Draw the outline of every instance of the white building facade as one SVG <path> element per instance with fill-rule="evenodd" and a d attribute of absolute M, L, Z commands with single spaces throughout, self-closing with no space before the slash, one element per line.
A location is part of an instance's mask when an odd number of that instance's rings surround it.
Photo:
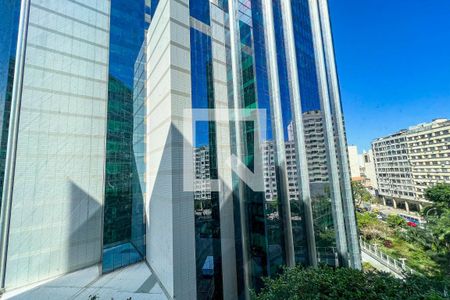
<path fill-rule="evenodd" d="M 379 193 L 383 200 L 388 202 L 395 207 L 400 205 L 408 211 L 411 209 L 411 205 L 414 205 L 414 210 L 420 210 L 425 206 L 431 203 L 424 198 L 424 191 L 428 188 L 438 183 L 446 183 L 450 182 L 450 152 L 448 144 L 450 141 L 450 121 L 445 119 L 437 119 L 432 122 L 418 125 L 402 131 L 393 135 L 375 140 L 372 145 L 374 156 Z"/>

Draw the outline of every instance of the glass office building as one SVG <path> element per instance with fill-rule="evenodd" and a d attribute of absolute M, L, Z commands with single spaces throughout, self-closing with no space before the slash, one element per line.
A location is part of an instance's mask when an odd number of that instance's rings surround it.
<path fill-rule="evenodd" d="M 144 260 L 169 299 L 248 299 L 250 290 L 262 286 L 261 277 L 276 275 L 284 266 L 325 264 L 361 268 L 360 254 L 350 184 L 345 132 L 326 0 L 21 0 L 0 0 L 6 10 L 1 10 L 0 95 L 1 116 L 0 175 L 2 191 L 0 272 L 2 288 L 12 289 L 96 265 L 105 274 Z"/>
<path fill-rule="evenodd" d="M 146 157 L 146 189 L 150 222 L 147 226 L 147 256 L 156 273 L 165 278 L 172 292 L 203 299 L 246 299 L 250 288 L 261 287 L 261 277 L 277 274 L 283 266 L 325 264 L 361 268 L 354 211 L 350 190 L 345 133 L 326 0 L 176 1 L 160 1 L 148 32 L 147 97 L 147 146 L 151 148 Z M 256 190 L 236 170 L 243 166 L 252 173 L 259 173 L 263 188 Z M 168 269 L 159 264 L 163 255 L 155 243 L 164 241 L 172 255 L 165 262 Z M 242 113 L 247 117 L 262 110 L 266 115 L 255 122 L 242 119 Z M 185 265 L 184 282 L 177 282 L 178 264 Z M 235 156 L 242 163 L 240 167 L 236 165 L 227 166 L 228 156 Z M 181 230 L 183 236 L 195 240 L 195 244 L 179 242 Z M 197 289 L 187 292 L 182 287 L 188 282 Z M 191 167 L 193 176 L 181 171 Z M 193 190 L 186 189 L 186 182 L 192 182 Z M 164 223 L 156 219 L 164 213 Z M 222 121 L 226 114 L 229 121 Z"/>

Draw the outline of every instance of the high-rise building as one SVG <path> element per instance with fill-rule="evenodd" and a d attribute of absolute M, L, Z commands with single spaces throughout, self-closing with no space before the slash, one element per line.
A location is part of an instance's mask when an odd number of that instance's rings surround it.
<path fill-rule="evenodd" d="M 371 148 L 371 150 L 363 152 L 360 157 L 361 167 L 360 166 L 362 176 L 365 180 L 365 185 L 372 193 L 376 193 L 378 189 L 377 179 L 376 174 L 373 151 Z"/>
<path fill-rule="evenodd" d="M 360 267 L 359 247 L 353 210 L 347 149 L 326 1 L 305 0 L 287 1 L 216 1 L 160 0 L 147 34 L 147 150 L 146 163 L 147 261 L 170 294 L 186 299 L 245 298 L 250 288 L 258 288 L 261 284 L 261 277 L 276 274 L 284 265 L 325 263 Z M 257 189 L 239 173 L 240 168 L 259 175 L 262 189 Z M 265 109 L 266 115 L 255 122 L 239 120 L 255 113 Z"/>
<path fill-rule="evenodd" d="M 448 144 L 450 140 L 450 121 L 446 119 L 437 119 L 431 122 L 417 125 L 388 136 L 376 139 L 372 144 L 379 194 L 385 204 L 403 208 L 407 210 L 413 209 L 417 211 L 430 204 L 423 196 L 426 189 L 438 183 L 450 182 L 450 148 Z"/>
<path fill-rule="evenodd" d="M 95 266 L 96 272 L 108 273 L 140 261 L 150 277 L 137 290 L 145 289 L 152 283 L 160 288 L 158 295 L 169 299 L 249 299 L 249 290 L 261 287 L 263 277 L 277 274 L 283 266 L 327 264 L 360 268 L 361 263 L 350 181 L 347 146 L 326 0 L 112 0 L 0 0 L 7 9 L 1 18 L 0 87 L 2 113 L 0 155 L 2 183 L 0 276 L 2 286 L 6 291 Z M 270 182 L 270 199 L 265 186 L 268 177 Z"/>
<path fill-rule="evenodd" d="M 360 169 L 361 165 L 360 158 L 358 154 L 358 150 L 357 146 L 351 145 L 348 148 L 349 157 L 350 169 L 351 177 L 356 179 L 360 177 L 361 177 L 361 171 Z"/>

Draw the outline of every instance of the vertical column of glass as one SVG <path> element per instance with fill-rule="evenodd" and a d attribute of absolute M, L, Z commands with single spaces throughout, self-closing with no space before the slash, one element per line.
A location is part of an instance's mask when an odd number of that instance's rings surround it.
<path fill-rule="evenodd" d="M 281 1 L 277 0 L 273 0 L 271 3 L 273 7 L 273 16 L 275 32 L 275 39 L 277 47 L 278 74 L 280 89 L 280 104 L 282 115 L 282 120 L 281 124 L 283 132 L 286 157 L 287 188 L 287 192 L 291 213 L 292 230 L 295 253 L 295 262 L 299 264 L 306 264 L 308 261 L 308 242 L 306 234 L 304 205 L 300 198 L 299 173 L 297 162 L 302 153 L 298 153 L 296 142 L 295 133 L 294 113 L 292 110 L 292 80 L 289 76 L 286 53 L 284 32 L 285 26 L 283 22 L 284 17 L 282 13 Z"/>
<path fill-rule="evenodd" d="M 309 251 L 308 263 L 315 266 L 318 262 L 336 265 L 336 241 L 337 235 L 334 205 L 336 201 L 332 184 L 338 175 L 333 173 L 333 164 L 334 150 L 327 135 L 327 131 L 330 127 L 325 118 L 326 114 L 322 99 L 322 92 L 319 88 L 319 78 L 317 73 L 315 51 L 310 18 L 308 1 L 302 0 L 285 1 L 277 0 L 275 6 L 275 11 L 281 11 L 280 23 L 282 24 L 279 35 L 285 38 L 279 42 L 284 45 L 283 52 L 288 55 L 284 65 L 289 75 L 291 84 L 289 86 L 292 100 L 291 107 L 295 121 L 288 130 L 287 135 L 292 137 L 293 155 L 295 159 L 293 163 L 295 171 L 293 176 L 298 185 L 298 197 L 302 200 L 298 203 L 304 204 L 302 212 L 299 216 L 303 220 L 305 239 L 308 243 L 303 248 L 303 260 L 296 256 L 297 262 L 301 263 L 306 261 L 306 255 Z M 285 63 L 289 61 L 289 67 Z"/>
<path fill-rule="evenodd" d="M 131 242 L 142 257 L 145 257 L 145 238 L 144 196 L 146 190 L 145 179 L 146 165 L 145 161 L 146 147 L 145 139 L 146 133 L 146 114 L 147 112 L 145 103 L 146 95 L 146 65 L 147 61 L 146 48 L 146 39 L 144 39 L 134 69 L 133 104 L 133 149 L 132 182 L 132 195 Z"/>
<path fill-rule="evenodd" d="M 291 232 L 291 228 L 285 228 L 286 220 L 282 220 L 286 214 L 283 211 L 283 201 L 287 201 L 286 189 L 281 185 L 286 184 L 286 178 L 280 180 L 283 175 L 280 167 L 279 150 L 279 146 L 274 137 L 278 135 L 274 133 L 276 125 L 275 123 L 279 118 L 279 113 L 275 116 L 273 105 L 271 98 L 269 79 L 271 77 L 268 71 L 267 49 L 265 33 L 266 25 L 264 21 L 263 5 L 261 0 L 252 1 L 252 8 L 254 47 L 255 66 L 257 89 L 258 108 L 266 111 L 267 124 L 262 124 L 261 128 L 266 128 L 266 133 L 261 132 L 260 148 L 263 160 L 264 183 L 265 193 L 265 210 L 267 242 L 268 242 L 268 274 L 276 274 L 282 266 L 286 264 L 286 243 L 292 247 L 292 240 L 288 243 L 285 242 L 285 238 L 292 239 L 292 235 L 286 233 Z"/>
<path fill-rule="evenodd" d="M 220 266 L 220 227 L 218 195 L 217 191 L 211 191 L 211 180 L 217 179 L 216 152 L 214 139 L 215 135 L 214 123 L 207 121 L 198 121 L 193 124 L 195 131 L 193 150 L 194 176 L 194 194 L 195 212 L 197 279 L 197 296 L 201 299 L 211 299 L 212 296 L 221 298 L 220 285 L 220 277 L 221 273 Z M 209 37 L 200 31 L 191 28 L 192 102 L 193 115 L 196 109 L 214 109 L 213 94 L 211 78 L 211 42 Z"/>
<path fill-rule="evenodd" d="M 294 157 L 296 158 L 294 163 L 297 171 L 293 176 L 298 185 L 300 201 L 304 212 L 304 218 L 305 230 L 307 241 L 308 256 L 309 264 L 313 266 L 317 266 L 317 256 L 313 220 L 310 186 L 309 185 L 308 162 L 306 154 L 306 150 L 304 130 L 301 102 L 300 84 L 298 75 L 296 49 L 294 33 L 294 26 L 292 17 L 291 0 L 280 0 L 282 15 L 285 47 L 288 76 L 290 78 L 291 98 L 291 104 L 294 121 L 288 133 L 290 139 L 295 141 L 291 148 L 295 149 Z"/>
<path fill-rule="evenodd" d="M 28 15 L 25 10 L 29 10 L 29 1 L 23 3 L 19 0 L 10 1 L 8 0 L 2 0 L 0 3 L 1 10 L 0 11 L 0 119 L 0 189 L 0 252 L 0 293 L 5 287 L 6 263 L 8 246 L 11 204 L 12 193 L 8 191 L 8 185 L 4 191 L 5 175 L 13 176 L 14 171 L 11 165 L 15 159 L 10 153 L 9 164 L 7 167 L 7 155 L 8 141 L 13 132 L 9 132 L 10 124 L 11 103 L 13 98 L 14 81 L 23 80 L 14 76 L 20 72 L 20 76 L 23 76 L 23 72 L 16 69 L 16 65 L 22 65 L 23 69 L 24 57 L 19 56 L 16 63 L 16 53 L 19 40 L 23 42 L 19 50 L 23 56 L 25 53 L 25 47 L 24 42 L 27 36 L 19 36 L 19 21 L 20 15 L 22 20 L 21 29 L 21 35 L 26 35 L 26 30 Z M 16 103 L 13 115 L 18 117 L 18 107 Z M 12 126 L 17 128 L 18 118 Z M 16 83 L 15 93 L 17 98 L 18 87 Z M 13 183 L 9 180 L 10 187 Z M 21 6 L 23 11 L 21 17 Z M 8 166 L 9 173 L 6 169 Z M 4 193 L 8 196 L 4 197 Z M 16 139 L 18 134 L 15 134 Z"/>
<path fill-rule="evenodd" d="M 322 37 L 321 32 L 317 1 L 315 0 L 309 0 L 306 4 L 306 0 L 299 0 L 301 8 L 307 8 L 309 16 L 308 20 L 311 33 L 310 41 L 312 41 L 317 81 L 317 88 L 320 99 L 320 114 L 321 130 L 323 133 L 323 142 L 328 164 L 327 184 L 323 186 L 318 185 L 320 190 L 325 187 L 323 191 L 326 197 L 318 197 L 317 200 L 313 199 L 313 210 L 315 222 L 316 239 L 317 243 L 319 260 L 325 260 L 329 263 L 333 263 L 333 255 L 336 264 L 348 265 L 348 255 L 343 206 L 340 187 L 334 124 L 333 120 L 336 116 L 332 115 L 329 91 L 327 80 Z M 316 125 L 308 127 L 305 124 L 305 134 L 317 132 Z M 332 216 L 333 230 L 330 229 L 329 216 Z M 333 244 L 332 239 L 335 240 L 336 251 L 333 250 Z M 328 212 L 331 206 L 331 214 Z"/>
<path fill-rule="evenodd" d="M 338 157 L 340 169 L 340 178 L 344 210 L 344 216 L 346 228 L 349 252 L 350 265 L 355 268 L 361 269 L 361 258 L 354 206 L 353 198 L 351 188 L 351 183 L 348 158 L 346 137 L 344 125 L 344 119 L 342 111 L 339 85 L 335 61 L 330 19 L 328 8 L 327 0 L 319 0 L 319 9 L 322 32 L 324 43 L 324 48 L 327 71 L 327 75 L 331 99 L 331 107 L 334 117 L 335 134 L 337 142 Z"/>
<path fill-rule="evenodd" d="M 146 25 L 145 20 L 145 0 L 132 1 L 120 0 L 111 1 L 110 41 L 109 68 L 108 109 L 105 199 L 103 241 L 104 248 L 103 257 L 103 272 L 109 272 L 119 268 L 142 260 L 143 253 L 139 251 L 132 241 L 137 239 L 138 232 L 132 233 L 134 219 L 138 223 L 143 220 L 143 206 L 133 204 L 133 176 L 137 171 L 134 161 L 133 142 L 133 119 L 134 67 L 143 42 Z M 144 235 L 143 230 L 139 235 Z"/>
<path fill-rule="evenodd" d="M 0 127 L 0 198 L 3 192 L 3 188 L 6 154 L 8 138 L 10 115 L 11 100 L 13 87 L 14 74 L 16 58 L 16 51 L 20 9 L 21 0 L 1 0 L 0 3 L 1 10 L 0 11 Z M 2 199 L 0 199 L 0 208 L 2 205 Z"/>
<path fill-rule="evenodd" d="M 197 294 L 198 299 L 223 299 L 223 294 L 222 284 L 220 214 L 219 192 L 212 189 L 211 180 L 218 180 L 216 130 L 214 120 L 203 120 L 193 123 L 195 136 L 193 148 L 194 178 L 195 226 L 196 250 Z M 193 28 L 190 29 L 191 51 L 192 107 L 194 117 L 197 109 L 215 109 L 214 94 L 211 37 L 205 33 Z M 189 10 L 191 16 L 205 25 L 210 25 L 209 1 L 190 0 Z"/>
<path fill-rule="evenodd" d="M 264 206 L 264 192 L 254 191 L 234 173 L 233 184 L 235 201 L 235 208 L 240 208 L 235 220 L 240 220 L 236 232 L 240 236 L 236 237 L 237 248 L 241 248 L 243 253 L 238 253 L 237 264 L 238 273 L 243 272 L 243 283 L 238 286 L 241 297 L 248 298 L 249 288 L 259 288 L 262 284 L 262 277 L 268 274 L 268 246 L 266 236 L 266 218 Z M 246 109 L 246 115 L 253 114 L 258 107 L 256 93 L 256 83 L 253 47 L 251 2 L 240 0 L 229 0 L 231 58 L 232 64 L 231 74 L 233 82 L 231 108 Z M 249 170 L 253 172 L 262 165 L 255 164 L 255 140 L 259 144 L 258 124 L 251 121 L 240 121 L 241 113 L 238 109 L 232 119 L 236 120 L 232 128 L 232 135 L 236 144 L 233 151 Z"/>

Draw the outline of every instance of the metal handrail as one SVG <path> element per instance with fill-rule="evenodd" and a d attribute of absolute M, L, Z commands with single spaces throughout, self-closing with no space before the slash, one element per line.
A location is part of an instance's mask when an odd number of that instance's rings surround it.
<path fill-rule="evenodd" d="M 360 240 L 361 248 L 369 254 L 387 267 L 400 274 L 418 274 L 418 272 L 406 265 L 405 260 L 396 259 L 390 256 L 382 251 L 376 246 L 362 240 Z"/>

